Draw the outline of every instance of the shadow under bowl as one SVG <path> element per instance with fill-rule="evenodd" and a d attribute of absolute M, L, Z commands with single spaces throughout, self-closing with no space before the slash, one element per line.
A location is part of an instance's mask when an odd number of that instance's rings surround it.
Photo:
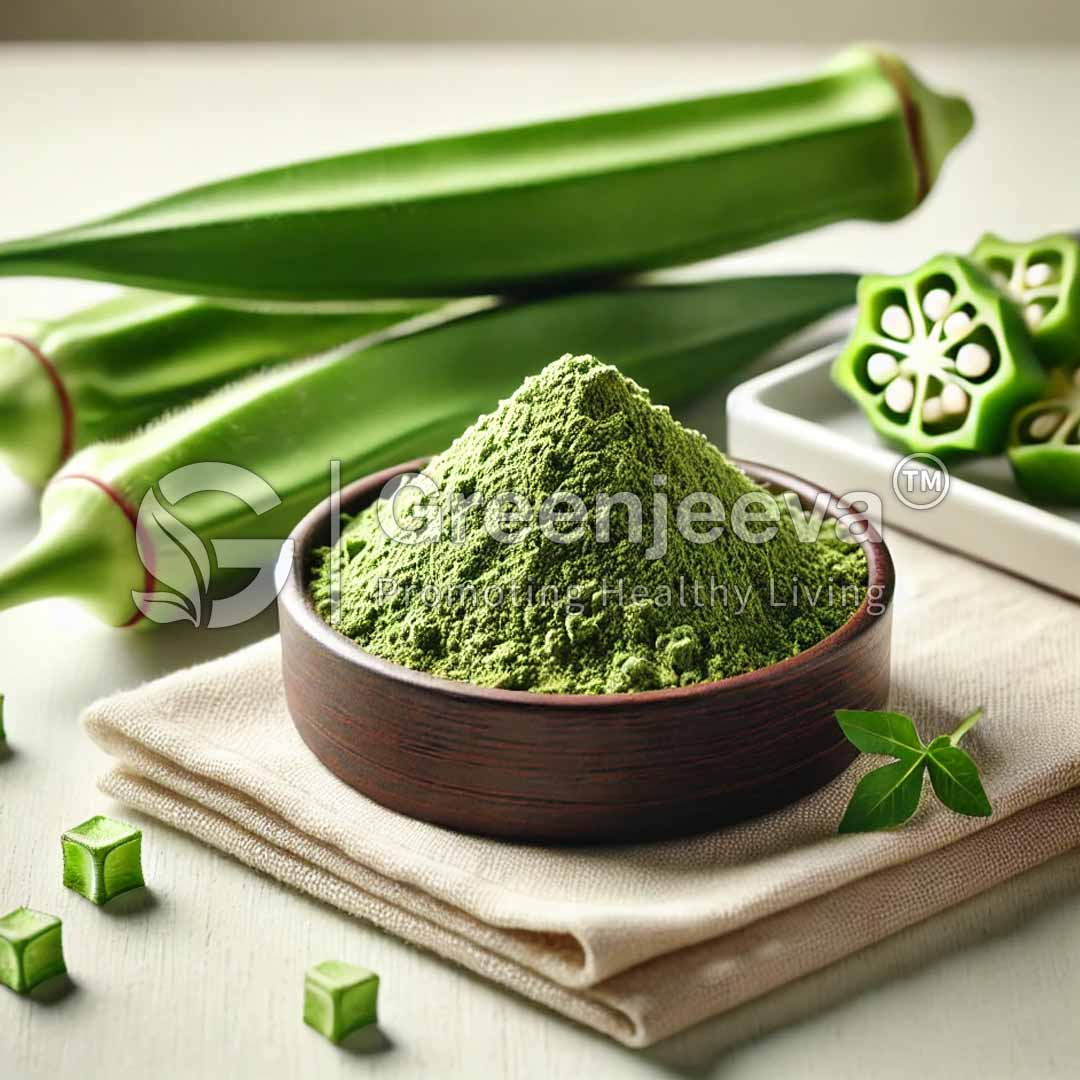
<path fill-rule="evenodd" d="M 329 544 L 332 509 L 328 498 L 293 530 L 293 571 L 278 600 L 286 702 L 300 736 L 325 767 L 362 794 L 394 811 L 456 830 L 527 841 L 565 843 L 630 842 L 699 832 L 766 813 L 815 791 L 839 774 L 857 755 L 834 719 L 834 710 L 883 708 L 889 689 L 893 563 L 884 542 L 868 523 L 860 538 L 869 566 L 869 596 L 846 624 L 806 652 L 763 669 L 719 681 L 635 694 L 561 695 L 487 688 L 415 671 L 369 653 L 331 627 L 314 608 L 309 592 L 313 550 Z M 388 480 L 424 466 L 424 460 L 399 465 L 353 483 L 341 492 L 340 510 L 351 515 L 374 501 Z M 777 469 L 736 461 L 751 478 L 770 489 L 794 492 L 808 508 L 823 490 Z M 839 517 L 846 510 L 830 495 L 828 517 Z"/>

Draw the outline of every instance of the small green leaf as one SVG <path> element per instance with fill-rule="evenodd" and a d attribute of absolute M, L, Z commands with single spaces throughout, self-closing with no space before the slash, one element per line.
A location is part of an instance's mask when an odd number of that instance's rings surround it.
<path fill-rule="evenodd" d="M 975 763 L 966 752 L 952 745 L 950 736 L 942 736 L 931 743 L 928 749 L 928 765 L 933 788 L 941 802 L 956 812 L 970 816 L 991 816 L 992 808 L 983 788 Z"/>
<path fill-rule="evenodd" d="M 846 710 L 838 710 L 835 715 L 847 739 L 864 753 L 887 755 L 909 761 L 925 751 L 911 718 L 902 714 L 889 712 Z"/>
<path fill-rule="evenodd" d="M 970 816 L 991 816 L 992 808 L 983 788 L 974 761 L 955 745 L 981 718 L 983 711 L 981 707 L 968 714 L 951 734 L 940 736 L 924 747 L 910 718 L 898 713 L 843 710 L 836 711 L 837 719 L 846 737 L 863 752 L 895 756 L 898 761 L 867 774 L 856 787 L 839 827 L 841 833 L 890 828 L 901 824 L 913 815 L 920 801 L 925 770 L 929 769 L 933 788 L 941 802 L 954 811 Z"/>
<path fill-rule="evenodd" d="M 918 807 L 922 792 L 926 755 L 921 751 L 916 756 L 905 746 L 906 758 L 868 773 L 857 785 L 839 827 L 841 833 L 869 831 L 897 826 L 908 820 Z"/>

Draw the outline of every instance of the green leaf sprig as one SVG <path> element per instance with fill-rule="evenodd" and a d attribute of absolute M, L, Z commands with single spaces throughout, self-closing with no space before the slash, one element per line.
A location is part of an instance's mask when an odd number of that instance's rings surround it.
<path fill-rule="evenodd" d="M 839 827 L 839 833 L 862 832 L 893 828 L 903 824 L 915 813 L 921 799 L 925 771 L 929 771 L 933 788 L 939 800 L 955 812 L 969 816 L 991 816 L 992 808 L 984 790 L 974 760 L 956 745 L 983 715 L 981 706 L 969 714 L 951 734 L 937 737 L 926 746 L 922 742 L 911 719 L 903 714 L 881 711 L 838 710 L 835 715 L 846 737 L 862 752 L 895 757 L 897 761 L 868 773 L 856 786 Z"/>

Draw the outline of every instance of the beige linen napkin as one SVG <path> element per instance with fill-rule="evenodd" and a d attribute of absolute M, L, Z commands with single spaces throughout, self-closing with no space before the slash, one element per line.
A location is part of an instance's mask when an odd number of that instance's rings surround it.
<path fill-rule="evenodd" d="M 838 836 L 834 830 L 858 776 L 883 760 L 865 757 L 824 790 L 766 818 L 678 841 L 609 848 L 539 848 L 461 835 L 397 815 L 363 798 L 322 768 L 296 735 L 284 705 L 277 638 L 98 703 L 84 715 L 86 730 L 120 762 L 100 783 L 105 792 L 202 839 L 269 874 L 633 1046 L 641 1047 L 807 974 L 1080 844 L 1080 605 L 895 532 L 889 542 L 898 563 L 892 705 L 916 716 L 924 739 L 948 729 L 977 703 L 986 705 L 986 717 L 964 743 L 979 763 L 995 812 L 991 819 L 967 819 L 944 810 L 928 793 L 915 820 L 897 833 Z"/>

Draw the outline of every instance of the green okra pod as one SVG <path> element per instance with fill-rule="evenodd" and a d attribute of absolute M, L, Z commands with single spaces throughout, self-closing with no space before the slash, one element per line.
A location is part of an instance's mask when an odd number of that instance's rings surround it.
<path fill-rule="evenodd" d="M 966 101 L 927 89 L 899 57 L 869 47 L 846 51 L 816 76 L 763 89 L 380 148 L 254 173 L 181 192 L 100 220 L 0 246 L 0 274 L 69 276 L 120 282 L 200 295 L 297 299 L 500 294 L 567 279 L 591 278 L 679 264 L 738 250 L 846 219 L 896 220 L 915 208 L 930 190 L 948 153 L 971 129 L 972 113 Z"/>
<path fill-rule="evenodd" d="M 129 433 L 152 418 L 203 395 L 238 376 L 351 341 L 435 307 L 434 301 L 383 301 L 322 310 L 231 306 L 188 297 L 131 289 L 110 300 L 51 321 L 0 328 L 0 459 L 30 483 L 42 486 L 66 458 L 83 446 Z"/>
<path fill-rule="evenodd" d="M 203 579 L 209 576 L 209 550 L 217 552 L 216 586 L 228 578 L 227 542 L 264 537 L 275 550 L 300 517 L 328 493 L 330 461 L 338 461 L 343 482 L 441 448 L 521 382 L 563 352 L 591 352 L 651 386 L 656 399 L 678 405 L 735 372 L 790 335 L 854 300 L 855 277 L 838 274 L 730 279 L 689 285 L 644 285 L 500 306 L 371 346 L 358 353 L 340 353 L 284 367 L 230 386 L 126 439 L 87 448 L 70 460 L 43 492 L 41 532 L 31 545 L 0 571 L 0 609 L 54 594 L 77 598 L 114 626 L 153 621 L 134 597 L 177 589 L 179 581 L 192 581 L 192 559 Z M 186 496 L 166 493 L 163 479 L 182 467 L 222 462 L 232 490 L 194 490 Z M 146 499 L 151 509 L 152 530 L 138 512 Z M 236 467 L 255 473 L 236 481 Z M 198 622 L 198 610 L 179 615 Z"/>

